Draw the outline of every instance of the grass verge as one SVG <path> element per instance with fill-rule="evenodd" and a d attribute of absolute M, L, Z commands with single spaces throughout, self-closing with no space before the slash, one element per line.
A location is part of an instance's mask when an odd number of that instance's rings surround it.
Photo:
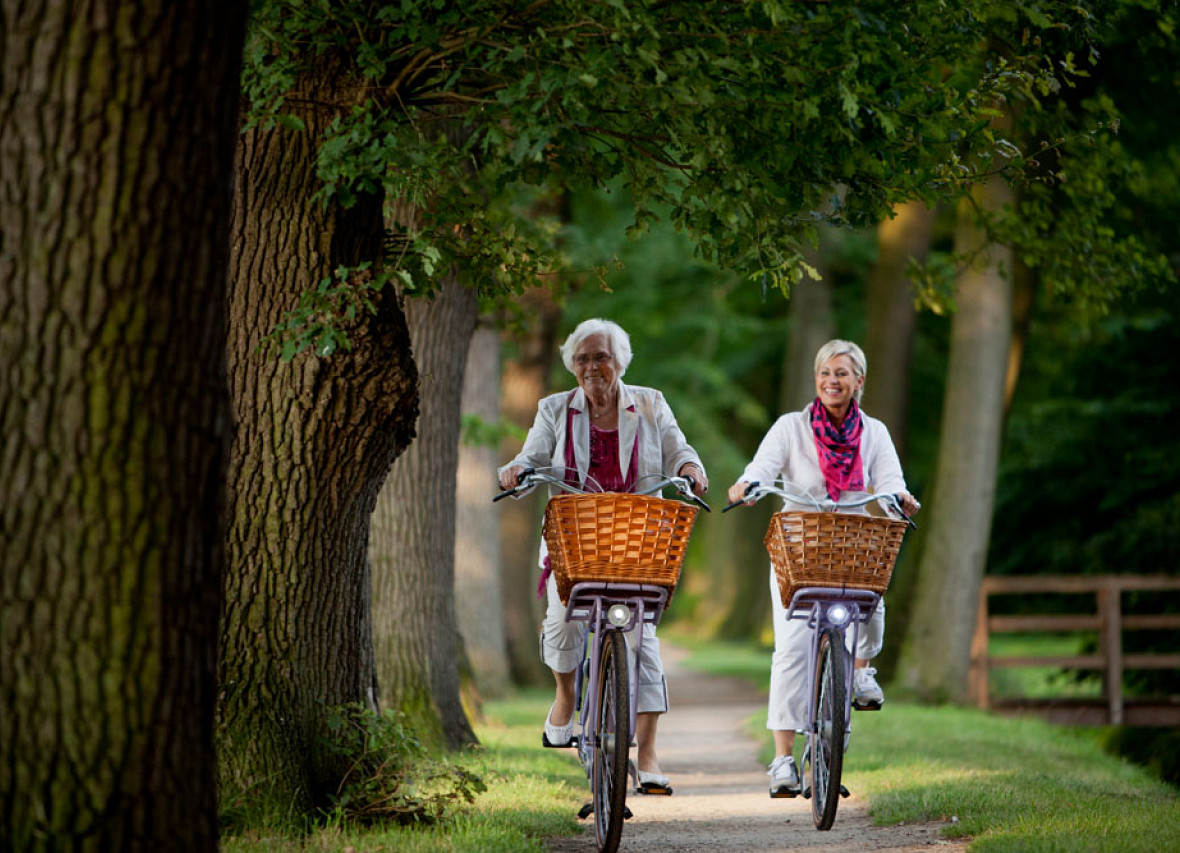
<path fill-rule="evenodd" d="M 1007 718 L 950 706 L 934 708 L 891 702 L 880 712 L 853 713 L 853 735 L 845 762 L 844 783 L 859 796 L 868 798 L 871 817 L 879 825 L 944 820 L 948 837 L 968 838 L 970 853 L 1150 853 L 1180 849 L 1180 793 L 1141 768 L 1102 751 L 1100 730 L 1061 728 L 1033 718 Z M 703 671 L 748 677 L 765 690 L 768 681 L 769 651 L 739 644 L 695 645 L 685 664 Z M 748 731 L 764 743 L 763 760 L 774 757 L 763 714 L 748 722 Z M 801 755 L 803 738 L 797 739 L 796 754 Z"/>
<path fill-rule="evenodd" d="M 402 827 L 385 825 L 361 828 L 328 818 L 324 825 L 304 837 L 278 831 L 270 834 L 254 832 L 224 837 L 221 849 L 227 853 L 291 853 L 295 851 L 347 853 L 476 853 L 543 853 L 543 838 L 571 834 L 580 828 L 574 816 L 585 798 L 586 784 L 584 773 L 569 751 L 540 749 L 540 723 L 552 699 L 552 690 L 523 690 L 511 699 L 486 703 L 487 723 L 476 727 L 482 746 L 451 759 L 482 777 L 488 789 L 477 797 L 474 804 L 462 806 L 434 825 Z"/>

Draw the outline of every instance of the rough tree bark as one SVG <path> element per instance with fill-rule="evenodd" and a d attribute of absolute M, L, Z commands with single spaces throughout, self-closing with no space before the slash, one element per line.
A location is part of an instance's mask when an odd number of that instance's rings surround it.
<path fill-rule="evenodd" d="M 460 443 L 456 487 L 455 591 L 457 619 L 479 695 L 490 699 L 503 695 L 509 687 L 509 669 L 505 634 L 498 508 L 490 501 L 497 487 L 497 471 L 500 461 L 498 445 Z M 489 424 L 496 424 L 500 417 L 500 352 L 499 333 L 489 325 L 479 325 L 472 338 L 464 373 L 461 406 L 461 415 L 474 415 Z"/>
<path fill-rule="evenodd" d="M 878 227 L 879 257 L 868 275 L 866 289 L 868 314 L 864 348 L 869 369 L 863 400 L 864 410 L 885 423 L 904 464 L 906 453 L 911 366 L 917 319 L 911 283 L 906 275 L 906 266 L 911 258 L 922 260 L 928 255 L 937 211 L 918 201 L 912 201 L 895 207 L 893 218 L 884 220 Z"/>
<path fill-rule="evenodd" d="M 0 15 L 0 427 L 0 841 L 3 850 L 217 850 L 213 713 L 217 615 L 221 593 L 224 478 L 231 424 L 225 373 L 225 295 L 233 147 L 236 139 L 244 7 L 233 2 L 120 3 L 118 16 L 89 2 L 6 3 Z"/>
<path fill-rule="evenodd" d="M 361 96 L 326 66 L 316 78 L 304 80 L 288 98 L 307 130 L 256 127 L 243 134 L 238 152 L 230 294 L 229 357 L 232 397 L 238 430 L 231 456 L 227 596 L 222 632 L 219 740 L 222 799 L 226 807 L 249 806 L 257 816 L 303 814 L 336 790 L 343 768 L 323 743 L 325 709 L 345 703 L 375 703 L 367 546 L 371 514 L 391 463 L 413 438 L 417 382 L 404 315 L 391 286 L 382 291 L 377 312 L 351 328 L 353 349 L 322 360 L 306 352 L 288 363 L 258 349 L 261 339 L 307 291 L 340 267 L 380 258 L 383 233 L 382 199 L 363 195 L 351 209 L 309 202 L 319 185 L 315 172 L 315 145 L 327 123 Z"/>
<path fill-rule="evenodd" d="M 432 297 L 407 300 L 406 311 L 415 357 L 421 373 L 419 438 L 394 465 L 376 506 L 371 535 L 376 652 L 382 705 L 402 710 L 420 738 L 456 748 L 476 741 L 460 699 L 459 659 L 463 648 L 456 621 L 454 586 L 455 526 L 455 483 L 458 454 L 461 390 L 468 346 L 478 314 L 476 293 L 447 276 Z"/>
<path fill-rule="evenodd" d="M 919 566 L 915 605 L 901 654 L 898 677 L 927 701 L 965 700 L 971 640 L 990 531 L 1003 420 L 1005 384 L 1012 324 L 1012 250 L 987 242 L 987 234 L 978 226 L 969 199 L 960 204 L 955 236 L 955 254 L 975 259 L 959 275 L 956 284 L 957 309 L 952 321 L 948 372 L 935 483 L 929 507 L 928 535 Z M 998 177 L 974 188 L 975 201 L 984 212 L 993 212 L 1012 202 L 1012 190 Z"/>
<path fill-rule="evenodd" d="M 538 637 L 544 607 L 535 594 L 539 571 L 537 560 L 544 500 L 535 496 L 524 500 L 504 500 L 495 506 L 500 519 L 506 637 L 513 682 L 522 685 L 550 685 L 554 679 L 539 658 Z M 558 325 L 561 319 L 561 310 L 547 290 L 537 287 L 522 296 L 526 315 L 534 318 L 530 328 L 511 338 L 515 350 L 504 347 L 507 354 L 503 366 L 501 396 L 503 417 L 518 427 L 527 430 L 535 417 L 539 400 L 549 392 L 550 371 L 556 357 Z M 514 457 L 520 448 L 520 439 L 508 439 L 500 447 L 500 462 Z"/>

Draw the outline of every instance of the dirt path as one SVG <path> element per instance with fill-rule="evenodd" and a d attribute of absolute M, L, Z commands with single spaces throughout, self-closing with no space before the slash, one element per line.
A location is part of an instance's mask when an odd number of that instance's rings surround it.
<path fill-rule="evenodd" d="M 854 796 L 841 801 L 834 828 L 824 833 L 814 829 L 809 801 L 802 798 L 772 800 L 767 796 L 768 778 L 758 758 L 759 744 L 742 731 L 742 724 L 750 715 L 765 712 L 765 699 L 745 682 L 692 672 L 679 665 L 685 655 L 665 642 L 662 646 L 673 708 L 661 721 L 658 742 L 662 769 L 671 777 L 675 793 L 672 797 L 628 795 L 628 803 L 635 816 L 626 823 L 620 850 L 699 853 L 727 850 L 755 853 L 801 849 L 826 853 L 964 851 L 965 844 L 942 839 L 939 824 L 878 827 L 871 825 L 863 801 Z M 579 837 L 551 839 L 547 848 L 550 853 L 585 853 L 596 849 L 592 824 Z"/>

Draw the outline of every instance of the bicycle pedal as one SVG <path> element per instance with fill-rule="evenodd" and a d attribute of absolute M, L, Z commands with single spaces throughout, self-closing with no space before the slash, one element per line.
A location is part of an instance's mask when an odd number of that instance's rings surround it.
<path fill-rule="evenodd" d="M 881 710 L 883 703 L 879 702 L 867 702 L 863 703 L 855 701 L 852 704 L 853 710 L 862 711 L 877 711 Z"/>
<path fill-rule="evenodd" d="M 795 798 L 800 792 L 784 787 L 779 788 L 770 790 L 769 797 L 773 799 L 788 798 Z"/>
<path fill-rule="evenodd" d="M 593 802 L 587 802 L 582 806 L 577 815 L 578 819 L 583 820 L 593 814 Z"/>
<path fill-rule="evenodd" d="M 850 797 L 850 792 L 842 783 L 840 786 L 840 795 L 842 798 L 846 798 Z"/>
<path fill-rule="evenodd" d="M 562 749 L 577 746 L 577 737 L 575 736 L 571 737 L 570 741 L 565 744 L 554 744 L 549 741 L 547 734 L 543 733 L 542 742 L 543 747 L 548 748 L 560 748 Z"/>

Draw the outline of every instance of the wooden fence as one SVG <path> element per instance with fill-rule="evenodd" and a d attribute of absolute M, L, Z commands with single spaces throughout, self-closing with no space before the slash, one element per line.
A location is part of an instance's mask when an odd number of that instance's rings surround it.
<path fill-rule="evenodd" d="M 969 688 L 970 699 L 977 707 L 1004 712 L 1036 713 L 1058 722 L 1076 725 L 1180 726 L 1180 695 L 1151 700 L 1127 699 L 1123 692 L 1123 672 L 1129 669 L 1180 669 L 1180 653 L 1124 654 L 1122 632 L 1134 630 L 1180 630 L 1180 614 L 1123 614 L 1122 593 L 1132 591 L 1162 592 L 1180 590 L 1180 577 L 1113 575 L 1109 576 L 1046 576 L 988 577 L 983 580 L 975 631 L 972 643 Z M 1103 688 L 1101 699 L 1053 698 L 992 698 L 989 692 L 989 671 L 1007 667 L 1042 667 L 1046 666 L 1101 671 Z M 996 633 L 1078 632 L 1097 631 L 1098 649 L 1097 654 L 1061 656 L 990 656 L 989 637 Z M 1096 608 L 1091 612 L 1074 615 L 989 616 L 989 600 L 995 595 L 1042 594 L 1093 594 Z M 1180 633 L 1176 636 L 1175 648 L 1180 651 Z"/>

